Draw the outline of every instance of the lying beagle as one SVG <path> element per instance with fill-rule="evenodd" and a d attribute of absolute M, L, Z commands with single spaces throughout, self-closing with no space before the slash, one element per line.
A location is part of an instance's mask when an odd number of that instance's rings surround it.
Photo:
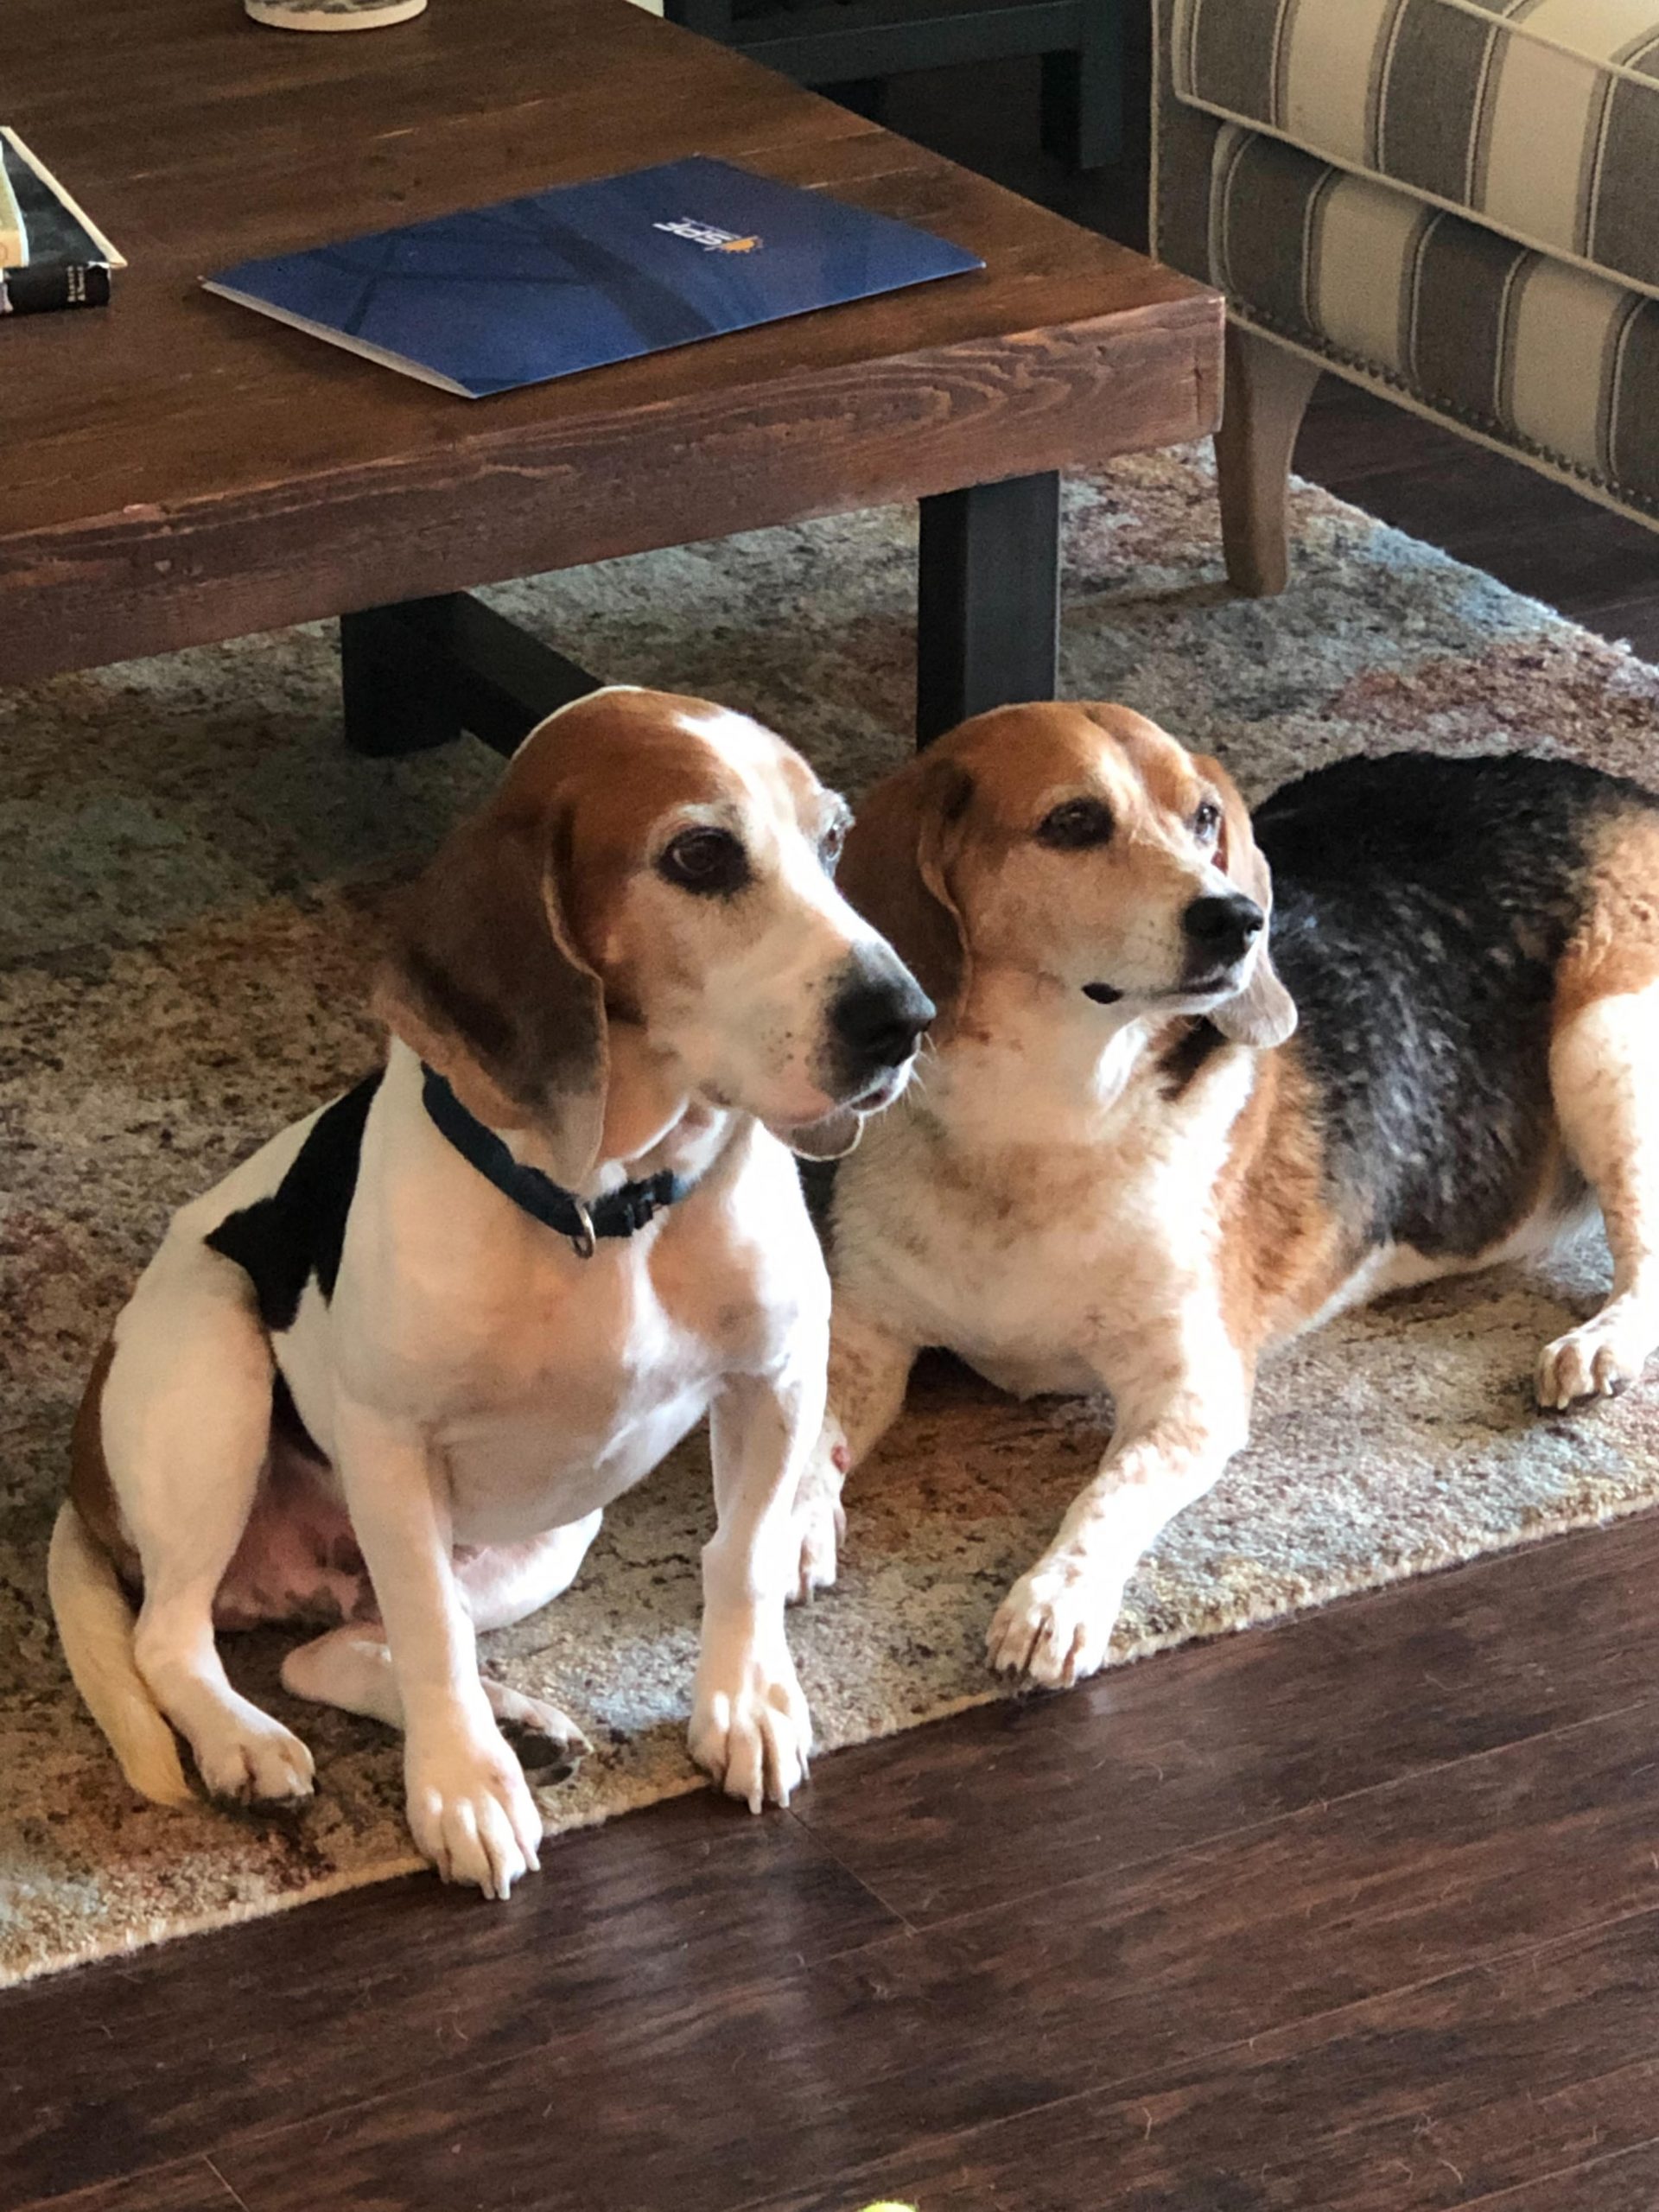
<path fill-rule="evenodd" d="M 844 853 L 841 887 L 905 957 L 941 1009 L 917 1083 L 837 1170 L 829 1219 L 835 1290 L 829 1422 L 803 1491 L 802 1587 L 833 1580 L 841 1480 L 895 1418 L 918 1348 L 944 1345 L 1015 1392 L 1110 1390 L 1117 1426 L 1102 1468 L 995 1617 L 988 1647 L 995 1666 L 1060 1686 L 1102 1665 L 1128 1574 L 1171 1516 L 1207 1491 L 1246 1438 L 1255 1364 L 1265 1349 L 1359 1299 L 1547 1247 L 1599 1200 L 1614 1259 L 1613 1294 L 1599 1313 L 1542 1351 L 1535 1391 L 1550 1409 L 1624 1388 L 1659 1342 L 1659 798 L 1568 762 L 1402 755 L 1328 767 L 1278 792 L 1251 822 L 1222 769 L 1120 707 L 1012 708 L 971 721 L 871 792 Z"/>
<path fill-rule="evenodd" d="M 742 717 L 693 699 L 613 689 L 563 709 L 525 741 L 491 803 L 454 833 L 407 899 L 378 995 L 393 1036 L 383 1071 L 277 1137 L 175 1217 L 98 1361 L 76 1427 L 71 1489 L 50 1548 L 50 1596 L 74 1679 L 137 1790 L 162 1802 L 188 1798 L 174 1728 L 213 1796 L 268 1802 L 308 1795 L 313 1763 L 301 1741 L 230 1687 L 214 1629 L 303 1618 L 334 1624 L 285 1662 L 289 1690 L 405 1729 L 408 1816 L 417 1846 L 444 1875 L 501 1897 L 537 1859 L 541 1823 L 501 1721 L 569 1742 L 579 1734 L 561 1713 L 480 1677 L 474 1632 L 519 1620 L 568 1586 L 611 1503 L 709 1413 L 718 1531 L 704 1554 L 704 1626 L 689 1734 L 692 1754 L 736 1797 L 784 1802 L 805 1773 L 810 1726 L 783 1632 L 793 1493 L 822 1420 L 829 1287 L 787 1147 L 836 1149 L 902 1086 L 931 1005 L 830 880 L 847 811 L 780 740 Z"/>

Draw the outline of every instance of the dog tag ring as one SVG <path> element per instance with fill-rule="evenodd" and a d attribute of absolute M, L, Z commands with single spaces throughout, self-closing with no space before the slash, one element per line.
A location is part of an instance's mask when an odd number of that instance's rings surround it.
<path fill-rule="evenodd" d="M 584 1259 L 594 1257 L 597 1248 L 597 1236 L 590 1211 L 582 1200 L 573 1193 L 572 1201 L 579 1219 L 579 1230 L 570 1235 L 569 1240 L 576 1256 Z"/>

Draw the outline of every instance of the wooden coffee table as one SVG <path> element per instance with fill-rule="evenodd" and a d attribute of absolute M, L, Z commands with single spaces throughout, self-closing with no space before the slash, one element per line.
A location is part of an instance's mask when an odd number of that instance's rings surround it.
<path fill-rule="evenodd" d="M 0 330 L 0 683 L 188 646 L 322 616 L 341 616 L 347 735 L 365 751 L 408 750 L 470 729 L 500 747 L 594 680 L 464 595 L 478 584 L 884 502 L 922 502 L 917 715 L 922 735 L 1009 697 L 1053 694 L 1059 470 L 1207 433 L 1219 411 L 1222 317 L 1216 296 L 621 0 L 438 0 L 408 26 L 348 36 L 307 37 L 254 28 L 232 0 L 8 0 L 6 115 L 129 255 L 110 309 L 9 321 Z M 447 396 L 199 291 L 197 276 L 239 259 L 700 151 L 934 228 L 983 255 L 987 270 L 478 403 Z"/>

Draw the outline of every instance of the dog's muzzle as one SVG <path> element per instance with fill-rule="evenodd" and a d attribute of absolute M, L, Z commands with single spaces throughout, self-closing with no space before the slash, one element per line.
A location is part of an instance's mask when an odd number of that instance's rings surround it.
<path fill-rule="evenodd" d="M 841 1080 L 836 1086 L 838 1095 L 855 1094 L 909 1062 L 936 1013 L 935 1006 L 895 957 L 884 945 L 877 954 L 863 956 L 839 988 L 829 1009 L 829 1024 Z"/>
<path fill-rule="evenodd" d="M 1212 980 L 1218 983 L 1243 961 L 1264 928 L 1266 918 L 1260 906 L 1240 893 L 1202 896 L 1192 901 L 1182 914 L 1182 928 L 1187 948 L 1185 963 L 1187 982 L 1201 984 Z"/>

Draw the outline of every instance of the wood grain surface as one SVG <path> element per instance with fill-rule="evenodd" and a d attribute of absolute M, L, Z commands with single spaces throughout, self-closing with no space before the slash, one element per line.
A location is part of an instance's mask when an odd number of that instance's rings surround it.
<path fill-rule="evenodd" d="M 632 551 L 1098 459 L 1204 433 L 1219 411 L 1220 304 L 1198 287 L 621 0 L 454 0 L 385 34 L 309 39 L 262 31 L 225 0 L 9 0 L 7 115 L 128 254 L 109 310 L 32 318 L 7 328 L 0 391 L 0 682 Z M 985 256 L 986 271 L 479 402 L 461 401 L 200 291 L 198 277 L 236 261 L 690 152 L 709 152 L 938 230 Z"/>
<path fill-rule="evenodd" d="M 1644 1630 L 1659 1573 L 1659 1516 L 1343 1603 L 1287 1626 L 1164 1656 L 1058 1698 L 986 1710 L 823 1764 L 791 1813 L 757 1821 L 710 1798 L 687 1799 L 561 1843 L 505 1910 L 417 1878 L 60 1978 L 0 1999 L 0 2126 L 8 2207 L 198 2212 L 219 2182 L 243 2211 L 840 2212 L 887 2195 L 935 2212 L 1420 2212 L 1501 2203 L 1506 2212 L 1646 2212 L 1659 2144 L 1659 1700 Z"/>

